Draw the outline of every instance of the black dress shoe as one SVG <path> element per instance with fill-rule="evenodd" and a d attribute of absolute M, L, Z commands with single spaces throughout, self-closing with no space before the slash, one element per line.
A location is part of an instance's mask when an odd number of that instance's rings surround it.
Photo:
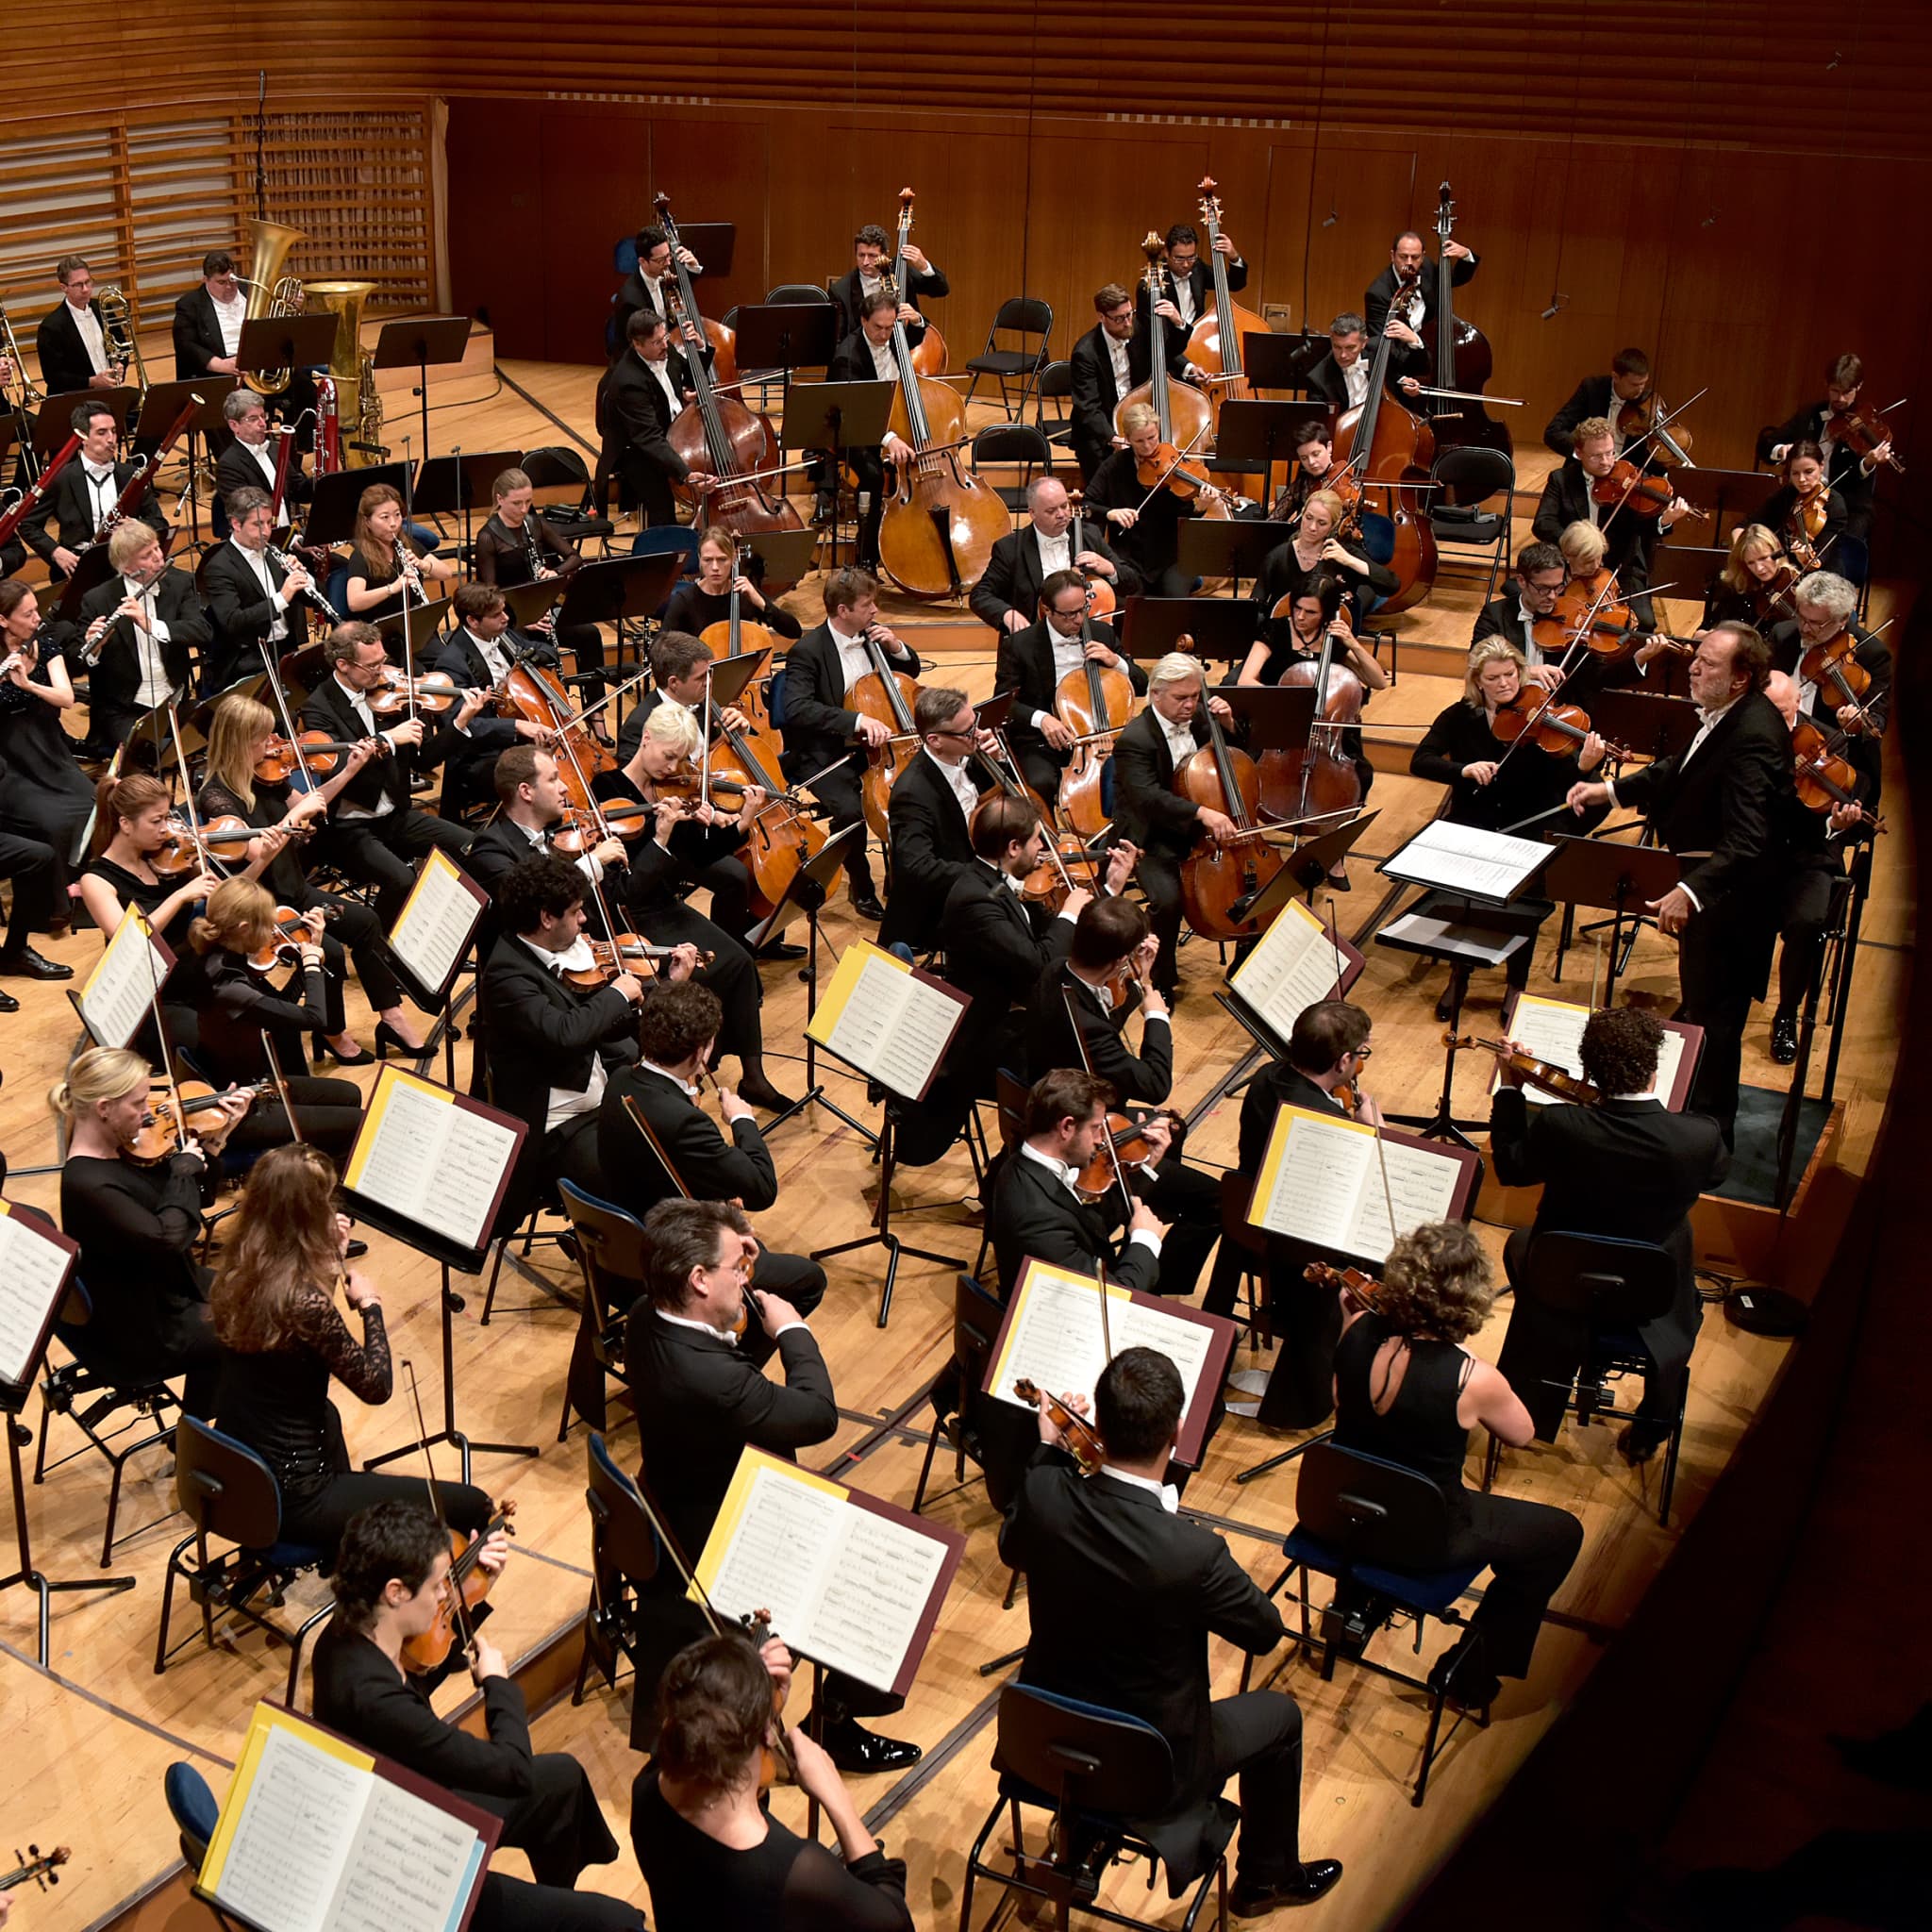
<path fill-rule="evenodd" d="M 765 959 L 795 959 L 805 958 L 807 951 L 805 947 L 781 941 L 774 941 L 759 949 L 757 957 Z"/>
<path fill-rule="evenodd" d="M 1795 1062 L 1798 1052 L 1798 1022 L 1795 1014 L 1780 1011 L 1774 1015 L 1771 1036 L 1771 1055 L 1775 1064 L 1790 1065 Z"/>
<path fill-rule="evenodd" d="M 45 958 L 30 946 L 24 945 L 16 950 L 0 951 L 0 975 L 24 977 L 40 980 L 67 980 L 74 976 L 73 968 Z"/>
<path fill-rule="evenodd" d="M 1334 1858 L 1307 1861 L 1278 1880 L 1253 1881 L 1238 1876 L 1228 1894 L 1228 1907 L 1235 1915 L 1242 1918 L 1258 1917 L 1281 1907 L 1309 1904 L 1327 1893 L 1342 1876 L 1342 1864 Z"/>
<path fill-rule="evenodd" d="M 1480 1657 L 1469 1657 L 1466 1638 L 1439 1658 L 1426 1676 L 1429 1690 L 1441 1693 L 1446 1701 L 1465 1710 L 1485 1710 L 1501 1693 L 1501 1679 L 1484 1668 Z"/>
<path fill-rule="evenodd" d="M 0 1013 L 10 1013 L 20 1011 L 20 1002 L 9 994 L 0 991 Z"/>
<path fill-rule="evenodd" d="M 823 1740 L 824 1747 L 837 1768 L 850 1774 L 870 1774 L 901 1769 L 918 1762 L 924 1754 L 921 1746 L 906 1740 L 893 1740 L 868 1730 L 850 1718 L 826 1724 Z"/>
<path fill-rule="evenodd" d="M 874 894 L 868 893 L 861 895 L 854 895 L 851 899 L 852 909 L 860 917 L 874 923 L 881 922 L 885 915 L 885 908 Z"/>
<path fill-rule="evenodd" d="M 1634 1467 L 1647 1463 L 1655 1457 L 1664 1439 L 1649 1432 L 1640 1433 L 1635 1423 L 1629 1424 L 1620 1433 L 1615 1445 L 1619 1455 L 1625 1462 Z"/>
<path fill-rule="evenodd" d="M 344 1259 L 354 1260 L 368 1255 L 368 1243 L 360 1239 L 351 1239 L 344 1251 Z"/>

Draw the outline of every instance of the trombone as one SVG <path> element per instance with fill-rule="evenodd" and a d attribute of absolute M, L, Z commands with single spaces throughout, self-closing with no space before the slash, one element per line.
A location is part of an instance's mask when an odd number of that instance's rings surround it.
<path fill-rule="evenodd" d="M 0 357 L 10 365 L 11 375 L 1 388 L 6 393 L 8 406 L 25 411 L 36 409 L 46 398 L 29 376 L 10 318 L 4 305 L 0 305 Z"/>
<path fill-rule="evenodd" d="M 110 285 L 96 291 L 102 316 L 103 331 L 109 358 L 121 366 L 124 382 L 130 368 L 144 399 L 149 386 L 129 301 L 120 285 Z"/>

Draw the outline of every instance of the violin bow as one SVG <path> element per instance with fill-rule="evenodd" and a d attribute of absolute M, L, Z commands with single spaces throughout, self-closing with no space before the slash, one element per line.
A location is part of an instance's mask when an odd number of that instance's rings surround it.
<path fill-rule="evenodd" d="M 258 1031 L 275 1090 L 282 1105 L 290 1135 L 295 1143 L 302 1143 L 305 1140 L 269 1028 L 263 1027 Z"/>
<path fill-rule="evenodd" d="M 177 769 L 180 775 L 182 805 L 188 818 L 192 840 L 198 858 L 204 868 L 211 864 L 221 864 L 224 876 L 231 875 L 227 866 L 213 858 L 204 842 L 197 811 L 194 804 L 192 779 L 185 748 L 182 742 L 175 698 L 171 695 L 167 702 L 167 712 Z"/>
<path fill-rule="evenodd" d="M 275 707 L 303 778 L 305 791 L 312 792 L 317 789 L 292 719 L 272 646 L 267 640 L 262 640 L 259 645 L 265 675 L 275 698 Z"/>
<path fill-rule="evenodd" d="M 626 1094 L 622 1097 L 625 1111 L 643 1137 L 668 1177 L 681 1197 L 687 1200 L 691 1198 L 690 1190 L 670 1159 L 668 1154 L 635 1096 Z"/>
<path fill-rule="evenodd" d="M 430 1502 L 439 1523 L 447 1528 L 448 1524 L 428 1445 L 428 1433 L 420 1396 L 420 1390 L 411 1360 L 406 1358 L 399 1364 L 408 1383 L 419 1431 L 418 1445 L 424 1457 L 425 1476 Z M 474 1659 L 475 1638 L 460 1587 L 451 1589 L 449 1598 L 452 1617 L 465 1658 Z"/>
<path fill-rule="evenodd" d="M 1107 1362 L 1110 1365 L 1114 1357 L 1110 1334 L 1109 1294 L 1106 1254 L 1102 1252 L 1096 1256 L 1103 1348 Z M 1084 1039 L 1073 990 L 1063 982 L 1061 988 L 1062 1000 L 1083 1068 L 1090 1077 L 1094 1077 L 1091 1058 Z M 1107 1153 L 1113 1184 L 1120 1191 L 1131 1219 L 1135 1197 L 1128 1189 L 1111 1127 L 1108 1124 L 1103 1131 L 1102 1141 Z"/>
<path fill-rule="evenodd" d="M 1208 432 L 1210 425 L 1207 425 L 1191 440 L 1188 444 L 1177 451 L 1174 460 L 1164 469 L 1155 486 L 1148 491 L 1135 509 L 1136 516 L 1166 487 L 1168 480 L 1194 452 L 1196 446 Z M 1217 495 L 1225 495 L 1215 485 L 1206 484 L 1201 488 Z"/>
<path fill-rule="evenodd" d="M 189 1131 L 174 1068 L 173 1050 L 169 1038 L 160 996 L 161 979 L 156 969 L 153 948 L 153 928 L 146 917 L 137 907 L 129 906 L 125 916 L 136 920 L 141 932 L 149 983 L 149 1003 L 157 1032 L 157 1042 L 176 1125 L 177 1146 L 186 1139 Z"/>

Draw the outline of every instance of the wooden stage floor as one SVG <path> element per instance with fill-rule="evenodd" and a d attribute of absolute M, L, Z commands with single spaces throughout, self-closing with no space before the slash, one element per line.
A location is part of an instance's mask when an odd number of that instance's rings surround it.
<path fill-rule="evenodd" d="M 1420 1814 L 1407 1803 L 1425 1707 L 1403 1689 L 1345 1667 L 1329 1685 L 1285 1650 L 1270 1661 L 1306 1711 L 1303 1848 L 1346 1862 L 1342 1885 L 1294 1922 L 1311 1932 L 1390 1923 L 1556 1719 L 1700 1509 L 1785 1363 L 1790 1344 L 1747 1337 L 1713 1310 L 1699 1343 L 1673 1527 L 1655 1521 L 1656 1470 L 1629 1471 L 1601 1427 L 1504 1458 L 1505 1489 L 1575 1509 L 1588 1535 L 1526 1683 L 1509 1686 L 1487 1732 L 1465 1726 L 1441 1759 Z M 160 1777 L 170 1760 L 188 1758 L 221 1790 L 257 1697 L 278 1695 L 286 1660 L 251 1633 L 210 1652 L 192 1643 L 160 1677 L 151 1668 L 162 1565 L 180 1534 L 163 1452 L 132 1465 L 114 1570 L 139 1580 L 122 1596 L 57 1599 L 51 1669 L 35 1667 L 32 1594 L 0 1591 L 0 1683 L 13 1770 L 6 1844 L 71 1842 L 75 1856 L 58 1891 L 19 1901 L 29 1927 L 83 1927 L 107 1921 L 150 1891 L 142 1923 L 207 1924 L 183 1890 Z M 480 1326 L 481 1283 L 459 1283 L 469 1305 L 456 1319 L 456 1413 L 473 1438 L 541 1443 L 535 1461 L 478 1457 L 477 1480 L 519 1501 L 517 1557 L 496 1594 L 491 1634 L 508 1657 L 530 1656 L 583 1613 L 589 1588 L 583 1430 L 554 1440 L 572 1332 L 573 1270 L 544 1248 L 524 1268 L 505 1268 L 496 1319 Z M 910 1897 L 922 1928 L 957 1924 L 964 1853 L 991 1798 L 991 1720 L 999 1684 L 975 1667 L 1025 1641 L 1025 1600 L 1001 1610 L 1006 1579 L 983 1488 L 969 1483 L 933 1510 L 968 1534 L 968 1552 L 906 1712 L 882 1727 L 919 1740 L 927 1757 L 906 1778 L 861 1783 L 875 1829 L 910 1868 Z M 924 1406 L 891 1429 L 949 1354 L 951 1271 L 907 1260 L 887 1331 L 874 1326 L 879 1274 L 875 1249 L 832 1263 L 832 1288 L 815 1324 L 834 1373 L 841 1428 L 806 1461 L 882 1496 L 909 1503 L 923 1450 Z M 1884 1107 L 1916 926 L 1907 814 L 1893 810 L 1858 951 L 1840 1087 L 1842 1125 L 1780 1253 L 1801 1292 L 1868 1160 Z M 787 1124 L 773 1139 L 784 1192 L 759 1227 L 768 1245 L 801 1250 L 864 1233 L 876 1197 L 867 1144 L 823 1112 Z M 1441 1086 L 1440 974 L 1373 945 L 1357 997 L 1377 1021 L 1373 1090 L 1386 1108 L 1427 1109 Z M 12 981 L 24 1009 L 1 1022 L 0 1141 L 16 1170 L 56 1158 L 44 1094 L 73 1047 L 75 1023 L 57 989 Z M 1287 1443 L 1231 1419 L 1186 1498 L 1265 1585 L 1279 1572 L 1278 1541 L 1293 1520 L 1292 1469 L 1241 1487 L 1236 1473 Z M 512 447 L 591 438 L 591 370 L 510 363 L 495 396 L 438 412 L 438 446 Z M 636 1764 L 627 1747 L 628 1685 L 546 1707 L 535 1724 L 539 1748 L 573 1750 L 588 1766 L 621 1839 Z M 96 1576 L 106 1483 L 92 1457 L 71 1462 L 28 1494 L 37 1562 L 55 1578 Z M 1183 949 L 1174 1102 L 1190 1109 L 1240 1058 L 1246 1038 L 1209 997 L 1222 981 L 1216 947 L 1197 940 Z M 408 1249 L 375 1235 L 369 1265 L 381 1283 L 397 1358 L 412 1359 L 437 1403 L 437 1270 Z M 979 1239 L 965 1211 L 972 1178 L 962 1155 L 899 1176 L 894 1214 L 908 1238 L 971 1263 Z M 1436 809 L 1437 789 L 1385 768 L 1372 797 L 1381 815 L 1333 907 L 1345 933 L 1375 904 L 1374 867 Z M 794 970 L 766 969 L 766 1038 L 778 1085 L 798 1091 L 805 991 Z M 1455 694 L 1447 655 L 1418 649 L 1374 717 L 1424 723 Z M 1475 588 L 1444 588 L 1400 623 L 1404 644 L 1460 646 L 1476 608 Z M 1646 931 L 1625 983 L 1627 997 L 1668 1010 L 1675 1002 L 1674 948 Z M 361 1457 L 409 1440 L 404 1400 L 373 1412 L 341 1396 L 351 1451 Z M 991 642 L 954 621 L 942 667 L 976 698 L 991 690 Z M 1233 1161 L 1238 1102 L 1224 1100 L 1196 1129 L 1190 1155 L 1209 1165 Z M 1761 1010 L 1747 1041 L 1746 1082 L 1782 1089 Z M 1462 1060 L 1457 1090 L 1461 1112 L 1485 1114 L 1486 1068 Z M 824 922 L 834 950 L 867 933 L 840 898 Z M 51 950 L 81 972 L 98 956 L 99 937 L 85 932 Z M 821 1062 L 832 1096 L 863 1117 L 864 1087 Z M 645 1899 L 628 1851 L 600 1887 Z M 1493 1030 L 1498 990 L 1477 983 L 1471 1023 Z M 18 1181 L 12 1197 L 52 1208 L 52 1175 Z M 1132 1870 L 1112 1882 L 1133 1910 L 1152 1903 Z M 1241 1659 L 1217 1644 L 1216 1686 L 1232 1690 Z M 1382 1635 L 1375 1654 L 1410 1667 L 1407 1635 Z M 1493 1357 L 1505 1319 L 1498 1315 L 1476 1344 Z M 291 1597 L 291 1609 L 322 1601 L 312 1579 Z M 1591 962 L 1579 953 L 1564 986 L 1573 994 Z M 352 984 L 351 1011 L 368 1037 L 366 1008 Z M 1549 941 L 1533 984 L 1548 988 Z M 78 1440 L 57 1421 L 57 1451 Z"/>

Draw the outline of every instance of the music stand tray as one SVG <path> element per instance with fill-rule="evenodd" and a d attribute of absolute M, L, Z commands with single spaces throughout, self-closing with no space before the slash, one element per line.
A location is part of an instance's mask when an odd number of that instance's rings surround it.
<path fill-rule="evenodd" d="M 1249 724 L 1241 748 L 1249 753 L 1299 747 L 1307 742 L 1315 716 L 1315 694 L 1312 685 L 1275 686 L 1217 686 L 1215 694 L 1224 697 L 1236 718 Z"/>
<path fill-rule="evenodd" d="M 305 369 L 330 364 L 339 319 L 333 311 L 260 317 L 244 319 L 235 357 L 239 373 L 258 374 L 268 371 Z"/>
<path fill-rule="evenodd" d="M 1598 691 L 1591 697 L 1591 715 L 1597 730 L 1606 737 L 1657 761 L 1680 753 L 1693 740 L 1700 724 L 1697 708 L 1690 699 L 1629 687 L 1614 687 Z"/>
<path fill-rule="evenodd" d="M 781 529 L 751 532 L 741 540 L 764 561 L 767 583 L 774 585 L 799 582 L 812 568 L 819 538 L 819 532 L 811 528 Z"/>
<path fill-rule="evenodd" d="M 741 375 L 778 369 L 787 373 L 798 368 L 828 366 L 837 343 L 838 309 L 829 300 L 820 303 L 747 305 L 738 308 L 735 324 L 735 358 Z"/>
<path fill-rule="evenodd" d="M 1237 663 L 1244 659 L 1257 636 L 1260 607 L 1252 599 L 1160 598 L 1142 596 L 1126 604 L 1122 637 L 1123 647 L 1137 659 L 1149 662 L 1176 648 L 1176 640 L 1184 634 L 1193 638 L 1193 656 Z"/>
<path fill-rule="evenodd" d="M 205 377 L 151 385 L 131 430 L 136 437 L 158 440 L 173 425 L 186 405 L 197 396 L 203 404 L 189 422 L 190 430 L 204 433 L 224 427 L 223 404 L 225 397 L 242 385 L 238 376 L 215 375 Z"/>
<path fill-rule="evenodd" d="M 1189 517 L 1178 525 L 1176 567 L 1182 574 L 1203 578 L 1225 576 L 1238 581 L 1242 578 L 1257 579 L 1267 557 L 1291 539 L 1285 525 L 1253 518 L 1221 520 Z"/>

